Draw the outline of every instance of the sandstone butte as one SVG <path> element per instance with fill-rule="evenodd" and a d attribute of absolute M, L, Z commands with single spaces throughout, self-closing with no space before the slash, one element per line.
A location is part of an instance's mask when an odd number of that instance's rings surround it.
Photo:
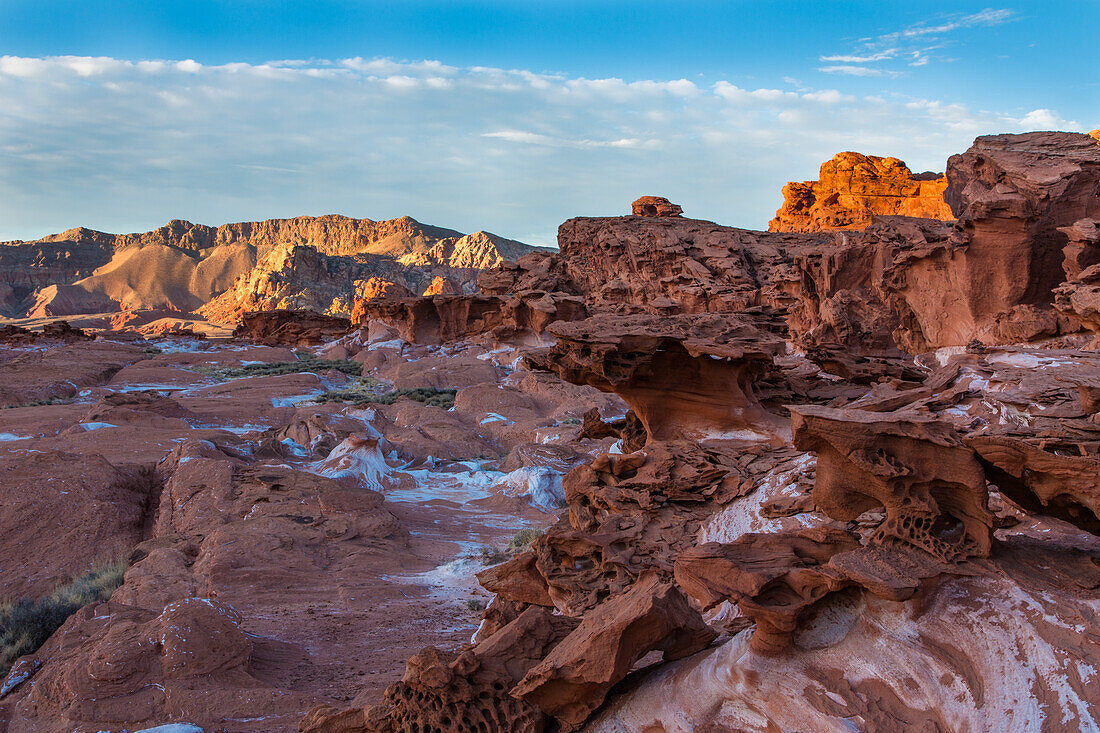
<path fill-rule="evenodd" d="M 3 493 L 0 594 L 34 600 L 110 558 L 121 559 L 126 574 L 11 664 L 0 687 L 0 732 L 393 733 L 397 731 L 651 731 L 1093 731 L 1100 721 L 1100 308 L 1100 146 L 1095 135 L 1041 132 L 986 136 L 946 162 L 943 182 L 913 179 L 898 161 L 840 156 L 822 169 L 833 202 L 799 211 L 798 231 L 750 231 L 683 217 L 678 205 L 649 196 L 624 216 L 570 219 L 559 227 L 558 251 L 517 249 L 441 268 L 447 247 L 401 235 L 401 255 L 360 252 L 361 240 L 247 240 L 267 264 L 207 303 L 240 311 L 261 282 L 307 284 L 336 271 L 347 307 L 332 308 L 326 285 L 308 311 L 287 295 L 238 316 L 232 336 L 203 338 L 182 319 L 146 338 L 132 329 L 86 330 L 52 316 L 44 329 L 0 325 L 0 489 Z M 109 235 L 66 234 L 62 244 L 17 245 L 20 297 L 78 303 L 83 255 L 61 256 L 63 248 Z M 173 245 L 103 243 L 106 261 L 183 248 L 183 227 L 170 228 Z M 372 229 L 349 220 L 329 220 L 340 232 Z"/>
<path fill-rule="evenodd" d="M 948 183 L 945 175 L 933 173 L 912 174 L 909 168 L 897 158 L 870 156 L 852 152 L 842 152 L 821 165 L 819 179 L 815 181 L 791 182 L 783 187 L 783 204 L 769 224 L 769 231 L 811 232 L 815 231 L 864 228 L 875 216 L 890 215 L 948 220 L 955 218 L 944 200 L 944 193 Z"/>

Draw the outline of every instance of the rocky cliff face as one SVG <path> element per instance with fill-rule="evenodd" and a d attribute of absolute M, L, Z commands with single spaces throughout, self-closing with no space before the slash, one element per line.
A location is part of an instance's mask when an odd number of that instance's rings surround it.
<path fill-rule="evenodd" d="M 482 232 L 467 234 L 421 224 L 407 217 L 381 222 L 330 215 L 229 224 L 215 228 L 177 220 L 148 233 L 117 235 L 78 228 L 32 242 L 13 242 L 0 245 L 0 280 L 7 285 L 0 293 L 0 313 L 9 317 L 67 315 L 115 310 L 165 309 L 190 313 L 220 298 L 204 312 L 210 319 L 229 319 L 246 310 L 298 307 L 349 315 L 360 284 L 380 275 L 420 293 L 438 276 L 447 276 L 466 290 L 473 290 L 478 270 L 499 266 L 533 250 L 529 246 Z M 53 286 L 67 289 L 62 293 L 45 289 Z"/>
<path fill-rule="evenodd" d="M 908 167 L 897 158 L 870 156 L 852 152 L 843 152 L 822 164 L 818 181 L 790 182 L 782 190 L 784 202 L 769 225 L 769 230 L 777 232 L 811 232 L 866 227 L 874 216 L 889 215 L 942 219 L 953 219 L 953 213 L 943 199 L 948 180 L 943 175 L 932 173 L 912 174 Z"/>

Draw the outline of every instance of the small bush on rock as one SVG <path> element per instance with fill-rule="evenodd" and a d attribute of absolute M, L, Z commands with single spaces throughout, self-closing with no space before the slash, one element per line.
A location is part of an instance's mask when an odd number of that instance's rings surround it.
<path fill-rule="evenodd" d="M 126 561 L 113 561 L 73 578 L 71 582 L 58 587 L 45 596 L 37 600 L 26 598 L 0 604 L 0 677 L 6 675 L 12 664 L 20 657 L 34 652 L 75 612 L 89 603 L 105 600 L 121 585 L 127 566 Z"/>

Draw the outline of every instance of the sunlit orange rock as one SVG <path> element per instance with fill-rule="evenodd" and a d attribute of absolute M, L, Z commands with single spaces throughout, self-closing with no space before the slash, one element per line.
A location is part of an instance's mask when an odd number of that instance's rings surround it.
<path fill-rule="evenodd" d="M 948 181 L 942 174 L 930 173 L 915 174 L 898 158 L 870 156 L 854 152 L 842 152 L 821 165 L 819 181 L 789 182 L 783 189 L 784 203 L 768 226 L 770 231 L 809 232 L 866 227 L 875 215 L 897 215 L 948 220 L 955 218 L 943 197 Z"/>
<path fill-rule="evenodd" d="M 667 198 L 655 196 L 644 196 L 632 202 L 632 212 L 634 216 L 655 217 L 681 217 L 683 208 L 676 204 L 671 203 Z"/>

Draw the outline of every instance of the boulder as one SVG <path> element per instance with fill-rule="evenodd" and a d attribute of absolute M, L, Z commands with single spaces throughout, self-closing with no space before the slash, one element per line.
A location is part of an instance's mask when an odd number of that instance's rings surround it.
<path fill-rule="evenodd" d="M 643 196 L 636 200 L 632 204 L 632 215 L 637 216 L 658 218 L 667 217 L 682 217 L 682 208 L 678 205 L 671 203 L 667 198 L 655 196 Z"/>

